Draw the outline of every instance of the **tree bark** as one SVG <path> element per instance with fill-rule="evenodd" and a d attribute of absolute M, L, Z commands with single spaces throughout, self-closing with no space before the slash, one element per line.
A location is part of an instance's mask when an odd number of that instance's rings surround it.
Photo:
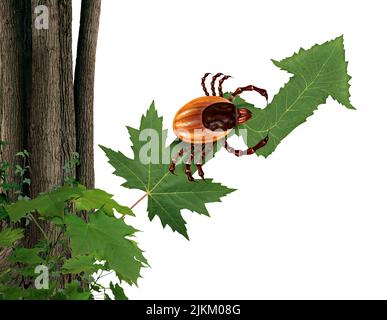
<path fill-rule="evenodd" d="M 26 123 L 25 112 L 25 102 L 27 89 L 25 80 L 24 71 L 27 66 L 25 58 L 24 50 L 28 35 L 24 34 L 26 1 L 4 0 L 0 2 L 0 141 L 5 141 L 10 144 L 5 146 L 0 156 L 0 161 L 8 162 L 13 169 L 17 164 L 21 165 L 20 160 L 16 158 L 16 153 L 23 150 L 26 146 L 26 135 L 24 129 Z M 12 252 L 12 249 L 5 249 L 0 251 L 0 272 L 9 266 L 7 259 Z M 7 182 L 20 184 L 20 179 L 11 168 L 8 173 Z M 0 187 L 0 193 L 6 193 L 8 198 L 15 201 L 17 196 L 14 192 L 4 192 Z M 0 221 L 0 231 L 6 226 L 6 223 Z"/>
<path fill-rule="evenodd" d="M 95 183 L 94 168 L 94 128 L 93 124 L 94 84 L 96 54 L 100 14 L 101 8 L 101 0 L 82 0 L 81 17 L 78 44 L 76 65 L 75 76 L 74 91 L 76 114 L 77 115 L 76 122 L 77 136 L 76 134 L 77 148 L 80 158 L 80 164 L 77 169 L 77 180 L 82 184 L 89 188 L 93 188 Z"/>
<path fill-rule="evenodd" d="M 34 199 L 39 193 L 50 191 L 64 183 L 65 175 L 63 168 L 66 162 L 68 162 L 75 151 L 75 113 L 73 95 L 72 39 L 71 25 L 72 21 L 72 5 L 71 0 L 32 0 L 32 14 L 34 18 L 32 24 L 32 41 L 31 64 L 32 74 L 29 119 L 28 149 L 30 153 L 30 175 L 31 179 L 30 196 Z M 37 29 L 34 25 L 35 14 L 34 10 L 39 5 L 46 5 L 49 9 L 49 29 Z M 28 247 L 34 246 L 42 236 L 36 225 L 30 224 L 26 230 L 26 243 Z M 49 224 L 42 226 L 51 239 L 57 238 L 58 230 Z M 65 257 L 67 252 L 62 252 Z"/>
<path fill-rule="evenodd" d="M 16 163 L 16 153 L 25 149 L 31 153 L 29 158 L 31 185 L 26 192 L 32 199 L 40 193 L 50 191 L 64 183 L 67 174 L 71 174 L 79 179 L 81 183 L 89 187 L 94 187 L 93 122 L 93 104 L 95 63 L 101 0 L 82 0 L 82 6 L 76 70 L 75 89 L 73 77 L 72 38 L 72 0 L 0 0 L 0 140 L 11 142 L 2 155 L 2 160 L 10 162 L 13 167 Z M 48 30 L 35 28 L 35 8 L 42 5 L 48 7 L 49 19 Z M 33 247 L 42 237 L 41 231 L 31 222 L 26 228 L 24 242 L 25 247 Z M 71 160 L 76 150 L 80 155 L 82 165 L 77 171 L 65 173 L 63 166 Z M 57 239 L 59 230 L 51 224 L 39 222 L 51 239 Z M 55 255 L 69 257 L 69 249 L 66 245 L 57 247 Z M 0 252 L 0 271 L 5 260 L 4 252 Z M 12 172 L 10 179 L 17 182 L 17 178 Z M 62 278 L 61 285 L 70 279 Z"/>
<path fill-rule="evenodd" d="M 25 136 L 23 131 L 25 124 L 24 114 L 25 96 L 24 61 L 24 34 L 23 30 L 24 24 L 24 5 L 23 1 L 4 0 L 0 2 L 0 141 L 5 141 L 10 144 L 5 147 L 2 155 L 2 159 L 10 163 L 13 169 L 17 163 L 16 153 L 25 149 Z M 9 182 L 20 182 L 13 170 L 9 170 Z M 8 194 L 13 199 L 16 195 Z"/>
<path fill-rule="evenodd" d="M 64 183 L 64 174 L 63 165 L 71 159 L 71 155 L 75 150 L 75 115 L 72 82 L 73 78 L 72 67 L 72 42 L 71 25 L 72 19 L 71 0 L 32 0 L 32 6 L 45 5 L 49 8 L 49 30 L 32 28 L 32 76 L 30 118 L 29 144 L 31 155 L 30 161 L 31 165 L 31 196 L 35 197 L 41 192 L 47 192 Z"/>

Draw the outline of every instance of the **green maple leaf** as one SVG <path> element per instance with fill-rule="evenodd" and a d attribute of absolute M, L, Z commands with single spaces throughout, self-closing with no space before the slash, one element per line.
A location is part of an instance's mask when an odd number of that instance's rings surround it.
<path fill-rule="evenodd" d="M 269 133 L 269 142 L 264 148 L 257 150 L 256 154 L 266 156 L 270 155 L 287 135 L 306 120 L 317 109 L 320 104 L 324 104 L 329 96 L 350 109 L 354 109 L 350 102 L 349 83 L 350 77 L 347 72 L 347 63 L 345 59 L 344 41 L 342 36 L 320 45 L 316 45 L 307 50 L 301 49 L 297 53 L 290 57 L 273 63 L 280 68 L 294 74 L 288 83 L 282 88 L 265 109 L 259 109 L 239 98 L 235 102 L 238 107 L 244 107 L 250 109 L 253 114 L 253 118 L 238 129 L 247 129 L 247 134 L 243 135 L 246 145 L 252 146 Z M 243 131 L 238 130 L 237 134 Z"/>
<path fill-rule="evenodd" d="M 67 283 L 64 290 L 63 290 L 62 294 L 64 294 L 66 298 L 66 300 L 89 300 L 91 293 L 88 291 L 84 291 L 84 289 L 83 289 L 78 281 L 72 281 L 71 283 Z"/>
<path fill-rule="evenodd" d="M 90 255 L 94 256 L 101 261 L 105 261 L 108 268 L 115 271 L 119 278 L 131 284 L 136 284 L 137 280 L 140 276 L 140 268 L 147 266 L 147 262 L 138 246 L 136 242 L 131 239 L 137 230 L 130 226 L 126 225 L 124 221 L 113 216 L 108 216 L 103 212 L 99 211 L 89 215 L 89 223 L 74 215 L 65 215 L 65 221 L 67 228 L 67 233 L 70 238 L 70 245 L 73 256 L 86 255 Z"/>
<path fill-rule="evenodd" d="M 133 215 L 132 210 L 129 208 L 121 205 L 112 199 L 112 195 L 102 190 L 96 189 L 88 189 L 80 184 L 76 186 L 64 186 L 47 193 L 43 193 L 34 199 L 22 199 L 13 204 L 7 206 L 6 209 L 12 221 L 16 222 L 30 213 L 36 211 L 42 216 L 47 217 L 58 217 L 63 218 L 65 209 L 70 201 L 74 202 L 76 209 L 80 211 L 89 211 L 95 209 L 99 209 L 112 216 L 115 210 L 122 214 Z"/>
<path fill-rule="evenodd" d="M 45 261 L 38 255 L 43 252 L 43 248 L 16 248 L 12 255 L 10 256 L 9 260 L 13 262 L 23 263 L 29 265 L 37 265 L 42 263 Z"/>
<path fill-rule="evenodd" d="M 166 147 L 166 130 L 163 130 L 163 120 L 158 115 L 153 102 L 146 114 L 142 117 L 139 129 L 128 127 L 132 142 L 132 148 L 134 155 L 133 159 L 126 157 L 123 153 L 101 146 L 109 160 L 110 164 L 115 168 L 114 174 L 125 179 L 124 187 L 143 190 L 148 197 L 148 213 L 151 221 L 155 216 L 159 217 L 163 227 L 167 225 L 188 239 L 186 223 L 181 214 L 181 210 L 185 209 L 209 216 L 205 204 L 211 202 L 220 202 L 221 197 L 225 196 L 235 190 L 226 187 L 209 179 L 192 183 L 188 182 L 182 167 L 177 165 L 175 176 L 169 172 L 170 151 L 174 144 Z M 150 141 L 141 136 L 146 129 L 150 129 L 150 136 L 154 135 Z M 164 158 L 164 163 L 160 164 Z"/>
<path fill-rule="evenodd" d="M 6 209 L 12 221 L 14 222 L 18 221 L 29 213 L 37 211 L 43 216 L 48 216 L 55 217 L 53 216 L 63 217 L 64 211 L 67 204 L 66 202 L 70 199 L 75 198 L 79 195 L 81 191 L 80 188 L 74 187 L 69 187 L 68 186 L 59 188 L 48 193 L 43 193 L 38 196 L 32 200 L 26 199 L 22 199 L 13 204 L 7 206 Z"/>
<path fill-rule="evenodd" d="M 96 261 L 95 257 L 92 255 L 79 255 L 66 260 L 63 265 L 62 268 L 62 273 L 65 274 L 78 274 L 84 272 L 88 274 L 92 274 L 98 271 L 99 270 L 106 270 L 105 266 L 101 264 L 97 264 Z"/>
<path fill-rule="evenodd" d="M 6 228 L 0 231 L 0 249 L 3 248 L 12 246 L 16 241 L 24 237 L 24 230 L 22 229 L 16 229 Z"/>
<path fill-rule="evenodd" d="M 122 287 L 118 284 L 113 284 L 114 283 L 110 282 L 110 286 L 109 286 L 114 296 L 114 299 L 117 300 L 128 300 L 127 296 L 126 296 Z"/>
<path fill-rule="evenodd" d="M 114 196 L 102 190 L 98 189 L 84 189 L 77 198 L 74 199 L 75 207 L 76 205 L 77 210 L 84 211 L 90 211 L 98 208 L 104 212 L 109 215 L 113 215 L 115 210 L 120 213 L 125 215 L 129 215 L 133 216 L 134 215 L 131 209 L 125 206 L 119 204 L 111 198 Z"/>

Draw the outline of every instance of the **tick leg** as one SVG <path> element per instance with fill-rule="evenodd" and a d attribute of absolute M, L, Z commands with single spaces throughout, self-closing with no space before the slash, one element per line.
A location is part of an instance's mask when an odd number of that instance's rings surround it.
<path fill-rule="evenodd" d="M 173 162 L 171 162 L 169 169 L 169 170 L 173 175 L 175 171 L 175 167 L 177 165 Z"/>
<path fill-rule="evenodd" d="M 230 146 L 228 144 L 226 140 L 224 142 L 224 146 L 227 151 L 234 154 L 235 156 L 239 157 L 241 156 L 254 154 L 257 150 L 265 146 L 267 143 L 269 139 L 269 138 L 267 135 L 266 137 L 258 142 L 255 146 L 251 147 L 246 150 L 236 150 Z"/>
<path fill-rule="evenodd" d="M 253 85 L 248 85 L 250 86 L 241 87 L 237 88 L 235 92 L 231 95 L 230 100 L 231 101 L 233 101 L 235 97 L 246 91 L 254 91 L 258 92 L 261 96 L 265 97 L 267 103 L 268 101 L 268 95 L 266 90 L 261 88 L 259 88 Z"/>
<path fill-rule="evenodd" d="M 197 150 L 195 150 L 195 146 L 193 143 L 191 146 L 191 150 L 190 157 L 186 160 L 185 167 L 185 173 L 189 181 L 193 182 L 194 180 L 191 169 L 191 162 L 195 159 L 195 155 L 200 152 L 201 152 L 201 157 L 196 165 L 197 167 L 199 176 L 204 180 L 204 173 L 202 167 L 203 160 L 204 160 L 206 155 L 205 153 L 205 149 L 206 145 L 204 143 L 197 153 Z M 179 152 L 173 159 L 168 170 L 172 173 L 176 172 L 175 171 L 176 164 L 179 158 L 181 158 L 187 150 L 187 149 L 182 148 Z"/>
<path fill-rule="evenodd" d="M 269 140 L 269 136 L 266 136 L 266 137 L 258 142 L 255 146 L 251 147 L 246 150 L 246 154 L 249 155 L 253 154 L 259 149 L 263 147 L 267 144 Z"/>
<path fill-rule="evenodd" d="M 194 178 L 193 178 L 191 170 L 191 166 L 190 164 L 186 164 L 185 172 L 189 181 L 192 182 L 194 182 Z"/>
<path fill-rule="evenodd" d="M 202 168 L 202 164 L 196 164 L 198 172 L 198 175 L 202 178 L 200 179 L 204 180 L 204 172 Z"/>
<path fill-rule="evenodd" d="M 209 96 L 209 94 L 207 90 L 205 82 L 207 77 L 212 73 L 204 73 L 206 74 L 202 77 L 201 81 L 201 85 L 206 96 Z"/>
<path fill-rule="evenodd" d="M 211 87 L 212 95 L 215 96 L 216 96 L 215 85 L 216 80 L 223 75 L 222 73 L 218 73 L 214 76 L 213 77 L 211 83 Z"/>
<path fill-rule="evenodd" d="M 201 152 L 201 156 L 198 160 L 196 164 L 197 169 L 198 171 L 198 175 L 202 178 L 200 179 L 204 180 L 204 172 L 202 168 L 203 161 L 205 160 L 206 154 L 206 144 L 202 144 Z"/>
<path fill-rule="evenodd" d="M 222 88 L 224 81 L 232 77 L 228 75 L 224 76 L 219 82 L 219 86 L 218 89 L 220 98 L 221 97 L 223 97 L 224 93 L 223 95 L 223 90 Z"/>
<path fill-rule="evenodd" d="M 235 150 L 233 147 L 229 146 L 229 145 L 226 140 L 225 140 L 223 145 L 226 150 L 230 153 L 231 153 L 238 157 L 241 156 L 241 150 Z"/>
<path fill-rule="evenodd" d="M 191 150 L 190 157 L 187 159 L 185 168 L 185 172 L 189 181 L 193 182 L 194 180 L 193 175 L 192 177 L 191 167 L 191 163 L 195 156 L 194 151 L 195 145 L 193 144 L 191 144 Z"/>
<path fill-rule="evenodd" d="M 169 170 L 173 175 L 175 171 L 175 168 L 176 164 L 179 159 L 179 158 L 183 156 L 185 152 L 184 148 L 180 150 L 175 156 L 175 157 L 172 158 L 172 161 L 170 165 Z"/>

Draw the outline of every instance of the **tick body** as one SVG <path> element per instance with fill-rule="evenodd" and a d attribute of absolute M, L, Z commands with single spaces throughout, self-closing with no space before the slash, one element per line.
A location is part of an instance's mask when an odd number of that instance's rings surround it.
<path fill-rule="evenodd" d="M 204 173 L 202 169 L 202 164 L 205 154 L 206 145 L 211 144 L 219 140 L 223 139 L 223 146 L 231 153 L 237 156 L 254 154 L 256 150 L 265 146 L 268 141 L 268 137 L 264 138 L 254 146 L 243 151 L 234 149 L 228 145 L 226 139 L 231 130 L 239 125 L 247 122 L 252 116 L 251 112 L 245 108 L 236 108 L 233 102 L 234 98 L 245 91 L 256 91 L 268 100 L 268 96 L 266 90 L 252 85 L 240 87 L 231 95 L 229 99 L 224 98 L 222 88 L 223 82 L 231 77 L 219 73 L 213 76 L 211 83 L 212 96 L 208 93 L 205 83 L 206 78 L 210 75 L 207 72 L 202 79 L 202 86 L 205 96 L 194 99 L 179 109 L 174 118 L 173 125 L 173 130 L 178 138 L 191 146 L 191 155 L 186 163 L 185 172 L 189 181 L 194 181 L 191 171 L 191 162 L 195 157 L 193 150 L 197 150 L 196 145 L 201 145 L 202 156 L 200 161 L 196 164 L 199 176 L 204 180 Z M 189 150 L 181 149 L 177 155 L 172 160 L 170 167 L 170 172 L 174 174 L 176 162 Z M 219 96 L 216 95 L 215 84 L 220 77 L 218 88 Z"/>
<path fill-rule="evenodd" d="M 176 114 L 173 123 L 173 129 L 177 137 L 184 142 L 196 144 L 215 142 L 227 136 L 231 129 L 221 130 L 211 130 L 211 122 L 213 115 L 211 110 L 222 109 L 221 115 L 231 123 L 235 123 L 235 106 L 230 101 L 223 97 L 213 96 L 205 96 L 194 99 L 182 107 Z"/>

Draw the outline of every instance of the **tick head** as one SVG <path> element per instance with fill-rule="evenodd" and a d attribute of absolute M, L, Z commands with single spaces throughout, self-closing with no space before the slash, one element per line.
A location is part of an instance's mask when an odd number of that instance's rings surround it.
<path fill-rule="evenodd" d="M 241 109 L 237 109 L 237 124 L 240 125 L 245 123 L 252 118 L 252 113 L 246 108 L 239 108 Z"/>

